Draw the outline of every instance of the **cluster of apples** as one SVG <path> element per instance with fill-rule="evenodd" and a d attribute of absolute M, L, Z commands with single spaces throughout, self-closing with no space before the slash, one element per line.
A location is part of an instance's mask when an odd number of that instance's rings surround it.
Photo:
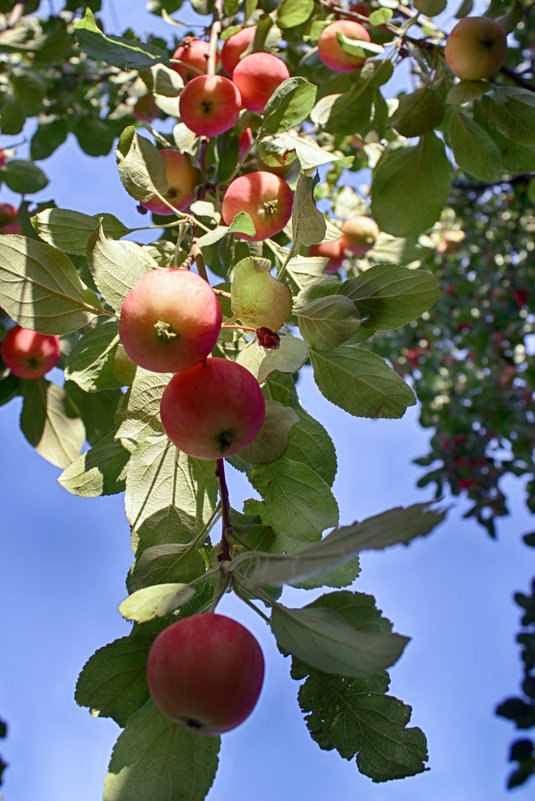
<path fill-rule="evenodd" d="M 143 275 L 126 296 L 121 311 L 119 323 L 119 336 L 127 354 L 134 363 L 148 370 L 173 374 L 162 395 L 160 410 L 162 425 L 169 438 L 179 449 L 196 458 L 212 460 L 229 456 L 249 444 L 259 433 L 265 419 L 265 400 L 258 381 L 246 368 L 231 360 L 210 356 L 218 338 L 222 323 L 222 310 L 214 290 L 202 277 L 183 268 L 157 268 Z"/>

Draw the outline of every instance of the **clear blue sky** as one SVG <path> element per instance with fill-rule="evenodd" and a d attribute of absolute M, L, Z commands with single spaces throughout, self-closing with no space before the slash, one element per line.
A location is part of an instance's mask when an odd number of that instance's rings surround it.
<path fill-rule="evenodd" d="M 422 726 L 428 737 L 431 771 L 414 778 L 376 786 L 334 752 L 322 752 L 309 737 L 295 699 L 298 685 L 288 677 L 289 662 L 281 657 L 265 624 L 242 604 L 226 598 L 220 608 L 248 625 L 260 640 L 268 663 L 261 700 L 249 721 L 223 737 L 220 768 L 208 801 L 328 801 L 430 801 L 496 801 L 532 799 L 533 784 L 509 793 L 504 788 L 507 750 L 514 727 L 493 714 L 494 705 L 517 690 L 522 673 L 514 638 L 520 614 L 512 599 L 513 591 L 526 588 L 533 571 L 533 551 L 522 545 L 520 535 L 534 526 L 523 506 L 521 482 L 507 482 L 513 514 L 499 525 L 499 541 L 492 541 L 473 523 L 461 520 L 461 507 L 453 508 L 446 523 L 426 540 L 362 558 L 363 570 L 353 589 L 373 593 L 381 610 L 412 640 L 392 674 L 391 692 L 413 707 L 412 724 Z M 101 797 L 103 779 L 118 727 L 109 720 L 94 720 L 72 700 L 77 675 L 87 658 L 100 646 L 129 632 L 116 608 L 125 596 L 124 580 L 132 560 L 122 496 L 90 500 L 72 497 L 55 482 L 59 471 L 40 458 L 18 433 L 19 400 L 0 409 L 3 565 L 0 585 L 2 661 L 0 676 L 0 716 L 9 721 L 9 739 L 0 742 L 0 752 L 10 763 L 3 790 L 6 801 L 95 801 Z M 415 408 L 401 421 L 366 421 L 353 418 L 324 400 L 307 374 L 302 381 L 301 398 L 306 410 L 325 422 L 337 447 L 339 467 L 335 488 L 344 524 L 396 506 L 429 499 L 429 493 L 414 489 L 420 471 L 409 462 L 425 452 L 428 434 L 418 428 Z M 93 213 L 110 211 L 132 226 L 141 220 L 118 180 L 114 157 L 89 160 L 72 140 L 42 165 L 52 180 L 40 199 L 53 197 L 59 206 Z M 117 0 L 114 14 L 105 15 L 112 26 L 117 18 L 145 33 L 153 28 L 153 18 Z M 231 480 L 232 505 L 251 494 L 239 476 Z M 302 605 L 312 596 L 294 591 L 284 596 L 289 605 Z M 1 201 L 18 202 L 9 192 L 2 191 Z"/>

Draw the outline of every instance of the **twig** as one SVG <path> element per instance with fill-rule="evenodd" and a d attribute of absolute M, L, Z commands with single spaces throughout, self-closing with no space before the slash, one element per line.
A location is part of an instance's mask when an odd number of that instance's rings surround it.
<path fill-rule="evenodd" d="M 219 490 L 222 515 L 222 532 L 221 549 L 217 557 L 220 562 L 230 560 L 231 556 L 231 544 L 229 539 L 232 529 L 230 518 L 230 506 L 228 488 L 225 477 L 224 466 L 224 458 L 217 459 L 215 472 L 219 483 Z"/>

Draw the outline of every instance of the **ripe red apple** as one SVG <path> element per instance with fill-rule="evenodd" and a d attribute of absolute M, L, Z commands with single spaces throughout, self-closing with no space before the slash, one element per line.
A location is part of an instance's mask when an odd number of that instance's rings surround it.
<path fill-rule="evenodd" d="M 242 54 L 250 45 L 254 39 L 256 31 L 255 25 L 243 28 L 228 38 L 223 45 L 221 52 L 221 64 L 226 73 L 231 77 L 235 68 L 239 62 Z"/>
<path fill-rule="evenodd" d="M 251 714 L 260 694 L 264 675 L 264 658 L 257 640 L 242 624 L 221 614 L 207 613 L 180 619 L 162 631 L 154 641 L 149 652 L 146 673 L 149 690 L 154 701 L 163 714 L 184 728 L 200 734 L 217 736 L 238 726 Z"/>
<path fill-rule="evenodd" d="M 259 241 L 273 236 L 282 230 L 291 217 L 293 200 L 293 193 L 286 182 L 279 176 L 273 173 L 265 171 L 256 171 L 237 177 L 229 186 L 224 196 L 222 206 L 222 216 L 226 225 L 230 225 L 237 214 L 242 211 L 247 212 L 252 218 L 256 231 L 255 236 L 251 237 L 245 234 L 236 234 L 242 238 L 254 241 Z"/>
<path fill-rule="evenodd" d="M 216 343 L 222 323 L 222 310 L 216 295 L 208 283 L 198 275 L 187 270 L 178 268 L 159 268 L 146 273 L 137 281 L 124 300 L 119 321 L 119 336 L 127 354 L 133 362 L 146 369 L 156 372 L 175 372 L 179 370 L 186 370 L 206 358 Z"/>
<path fill-rule="evenodd" d="M 12 204 L 6 203 L 0 203 L 0 227 L 14 222 L 17 216 L 18 211 Z"/>
<path fill-rule="evenodd" d="M 465 17 L 458 22 L 447 37 L 444 55 L 447 63 L 456 76 L 464 80 L 476 80 L 488 78 L 499 71 L 505 60 L 507 52 L 507 35 L 502 25 L 494 19 L 486 16 Z"/>
<path fill-rule="evenodd" d="M 347 219 L 342 226 L 342 231 L 345 241 L 345 247 L 355 255 L 362 256 L 374 246 L 380 230 L 375 221 L 369 217 L 362 215 L 356 215 Z"/>
<path fill-rule="evenodd" d="M 179 73 L 185 82 L 186 82 L 202 74 L 206 74 L 209 49 L 209 42 L 189 37 L 185 37 L 182 43 L 174 52 L 172 59 L 180 60 L 183 64 L 171 64 L 172 68 Z"/>
<path fill-rule="evenodd" d="M 183 452 L 200 459 L 213 460 L 231 455 L 252 442 L 262 427 L 265 415 L 265 403 L 263 394 L 257 379 L 246 368 L 235 362 L 222 358 L 211 357 L 204 362 L 174 375 L 165 389 L 161 398 L 160 411 L 162 424 L 170 440 Z"/>
<path fill-rule="evenodd" d="M 13 223 L 3 226 L 2 230 L 1 231 L 2 234 L 20 234 L 21 232 L 21 226 L 17 224 Z"/>
<path fill-rule="evenodd" d="M 1 168 L 4 164 L 6 159 L 6 155 L 4 150 L 0 148 L 0 166 Z"/>
<path fill-rule="evenodd" d="M 201 75 L 189 81 L 181 92 L 179 102 L 179 111 L 182 122 L 191 130 L 199 136 L 216 136 L 232 128 L 238 118 L 241 108 L 241 97 L 239 91 L 230 79 L 219 75 Z"/>
<path fill-rule="evenodd" d="M 183 211 L 188 208 L 194 197 L 194 190 L 198 180 L 198 172 L 192 165 L 187 155 L 173 148 L 165 148 L 160 151 L 165 163 L 166 174 L 168 183 L 168 190 L 165 196 L 169 202 L 179 211 Z M 143 207 L 152 212 L 161 215 L 169 215 L 173 214 L 172 210 L 156 197 L 141 203 Z"/>
<path fill-rule="evenodd" d="M 340 267 L 343 261 L 346 244 L 346 239 L 343 237 L 336 240 L 317 244 L 310 247 L 308 253 L 309 256 L 319 256 L 329 258 L 329 262 L 324 269 L 324 273 L 333 273 Z"/>
<path fill-rule="evenodd" d="M 233 71 L 232 78 L 240 93 L 243 107 L 257 113 L 262 113 L 273 91 L 284 81 L 290 77 L 288 68 L 284 61 L 276 56 L 263 52 L 256 52 L 243 57 Z"/>
<path fill-rule="evenodd" d="M 364 58 L 345 52 L 338 41 L 336 33 L 340 33 L 349 39 L 370 42 L 370 37 L 367 30 L 359 23 L 349 20 L 337 20 L 323 29 L 318 42 L 318 55 L 322 62 L 333 71 L 340 72 L 353 72 L 361 68 L 364 63 Z"/>
<path fill-rule="evenodd" d="M 21 378 L 35 379 L 43 376 L 57 363 L 60 357 L 60 341 L 58 336 L 52 335 L 45 335 L 17 325 L 9 330 L 1 344 L 0 350 L 3 361 L 13 374 Z"/>
<path fill-rule="evenodd" d="M 136 120 L 150 122 L 158 116 L 158 108 L 154 99 L 151 95 L 144 95 L 138 99 L 133 108 L 133 115 Z"/>

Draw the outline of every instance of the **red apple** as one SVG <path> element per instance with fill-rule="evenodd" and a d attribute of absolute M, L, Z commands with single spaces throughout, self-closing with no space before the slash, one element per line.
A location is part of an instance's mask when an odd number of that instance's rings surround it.
<path fill-rule="evenodd" d="M 165 148 L 160 151 L 165 163 L 166 174 L 168 183 L 168 190 L 165 196 L 169 202 L 179 211 L 183 211 L 188 208 L 194 197 L 194 190 L 198 180 L 198 172 L 192 165 L 187 155 L 173 148 Z M 160 200 L 156 197 L 140 204 L 151 212 L 161 215 L 170 215 L 174 212 Z"/>
<path fill-rule="evenodd" d="M 228 38 L 223 45 L 221 53 L 221 64 L 226 73 L 231 76 L 235 68 L 239 62 L 242 54 L 250 45 L 254 39 L 257 27 L 251 26 L 245 27 Z"/>
<path fill-rule="evenodd" d="M 216 136 L 232 128 L 237 121 L 241 108 L 241 99 L 239 91 L 230 79 L 219 75 L 201 75 L 189 81 L 181 92 L 179 102 L 179 112 L 183 123 L 191 130 L 199 136 Z"/>
<path fill-rule="evenodd" d="M 156 372 L 175 372 L 179 370 L 186 370 L 206 358 L 216 343 L 222 323 L 222 310 L 216 295 L 208 283 L 198 275 L 187 270 L 178 268 L 159 268 L 144 274 L 126 296 L 121 311 L 119 323 L 119 336 L 129 358 L 143 368 Z"/>
<path fill-rule="evenodd" d="M 347 219 L 342 226 L 342 232 L 344 235 L 345 247 L 355 255 L 362 256 L 374 246 L 380 230 L 374 220 L 369 217 L 362 215 L 356 215 Z"/>
<path fill-rule="evenodd" d="M 13 223 L 3 226 L 3 227 L 1 231 L 2 234 L 20 234 L 21 230 L 21 226 L 15 223 Z"/>
<path fill-rule="evenodd" d="M 263 52 L 256 52 L 243 57 L 233 71 L 232 78 L 240 93 L 243 107 L 257 113 L 262 113 L 273 91 L 284 81 L 290 77 L 290 73 L 284 61 L 276 56 Z"/>
<path fill-rule="evenodd" d="M 154 99 L 151 95 L 145 95 L 139 98 L 135 104 L 133 110 L 133 115 L 136 120 L 150 122 L 158 116 L 158 108 Z"/>
<path fill-rule="evenodd" d="M 209 49 L 209 42 L 190 37 L 186 37 L 183 42 L 175 51 L 172 58 L 183 62 L 182 64 L 171 64 L 172 68 L 179 73 L 185 82 L 207 72 L 207 65 Z"/>
<path fill-rule="evenodd" d="M 180 619 L 162 631 L 154 641 L 149 652 L 146 672 L 149 691 L 155 703 L 164 714 L 180 726 L 196 733 L 215 736 L 236 727 L 250 715 L 256 704 L 262 687 L 264 674 L 264 658 L 258 642 L 246 628 L 235 620 L 216 613 L 206 613 Z"/>
<path fill-rule="evenodd" d="M 507 52 L 507 35 L 502 25 L 494 19 L 486 16 L 465 17 L 458 22 L 447 37 L 444 55 L 447 63 L 454 73 L 461 79 L 473 81 L 488 78 L 498 72 L 505 60 Z"/>
<path fill-rule="evenodd" d="M 58 361 L 60 357 L 60 341 L 58 336 L 52 335 L 45 335 L 20 326 L 16 326 L 9 330 L 1 344 L 0 350 L 3 361 L 13 374 L 21 378 L 35 379 L 44 376 Z"/>
<path fill-rule="evenodd" d="M 342 34 L 349 39 L 368 42 L 371 40 L 367 30 L 359 23 L 349 20 L 337 20 L 323 29 L 318 42 L 318 55 L 322 62 L 333 71 L 340 72 L 354 72 L 364 65 L 365 58 L 348 53 L 343 50 L 337 38 L 337 33 Z"/>
<path fill-rule="evenodd" d="M 161 398 L 160 411 L 162 424 L 169 438 L 180 450 L 199 459 L 214 460 L 233 454 L 253 441 L 262 427 L 265 415 L 265 403 L 263 394 L 257 379 L 243 366 L 227 359 L 211 357 L 204 362 L 174 375 L 165 389 Z"/>
<path fill-rule="evenodd" d="M 255 236 L 251 237 L 245 234 L 236 235 L 247 240 L 259 241 L 273 236 L 284 228 L 292 215 L 293 193 L 281 176 L 265 171 L 256 171 L 237 177 L 229 186 L 223 198 L 222 211 L 223 219 L 226 225 L 230 225 L 237 214 L 242 211 L 247 212 L 251 217 L 256 231 Z"/>
<path fill-rule="evenodd" d="M 2 226 L 15 222 L 16 216 L 17 218 L 18 211 L 12 204 L 6 203 L 0 203 L 0 226 Z"/>
<path fill-rule="evenodd" d="M 6 159 L 6 155 L 4 150 L 0 148 L 0 166 L 1 168 L 4 164 Z"/>
<path fill-rule="evenodd" d="M 343 236 L 342 238 L 332 241 L 325 242 L 309 247 L 308 256 L 317 256 L 326 257 L 330 260 L 324 269 L 324 273 L 333 273 L 340 267 L 343 261 L 346 242 Z"/>

